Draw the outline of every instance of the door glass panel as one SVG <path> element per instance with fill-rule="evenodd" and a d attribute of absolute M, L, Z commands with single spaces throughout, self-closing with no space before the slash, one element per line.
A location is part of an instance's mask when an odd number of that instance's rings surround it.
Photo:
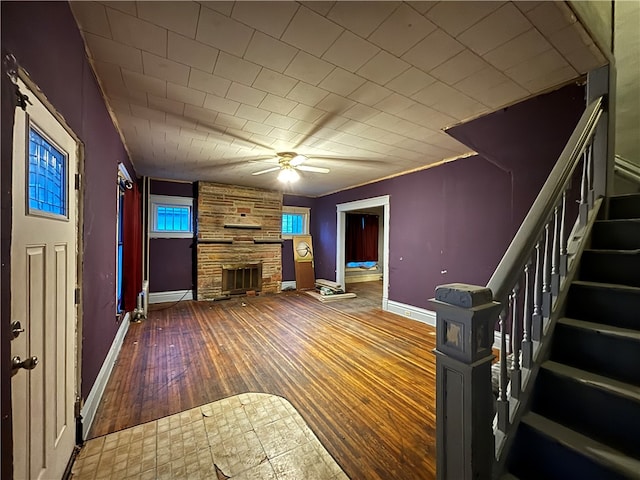
<path fill-rule="evenodd" d="M 31 126 L 29 130 L 28 198 L 29 213 L 67 217 L 67 190 L 66 186 L 67 156 L 57 148 L 35 129 Z"/>

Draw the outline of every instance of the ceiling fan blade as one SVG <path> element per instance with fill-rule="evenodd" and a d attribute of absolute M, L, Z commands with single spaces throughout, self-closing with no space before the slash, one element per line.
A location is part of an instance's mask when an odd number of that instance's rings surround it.
<path fill-rule="evenodd" d="M 280 166 L 275 166 L 277 167 L 273 167 L 256 172 L 253 172 L 252 175 L 259 175 L 275 171 L 280 170 Z"/>
<path fill-rule="evenodd" d="M 290 165 L 296 167 L 307 161 L 308 159 L 306 156 L 302 155 L 296 155 L 289 161 Z"/>
<path fill-rule="evenodd" d="M 323 173 L 325 174 L 330 172 L 330 169 L 322 167 L 316 167 L 304 165 L 301 165 L 296 167 L 298 170 L 311 172 L 318 173 Z"/>

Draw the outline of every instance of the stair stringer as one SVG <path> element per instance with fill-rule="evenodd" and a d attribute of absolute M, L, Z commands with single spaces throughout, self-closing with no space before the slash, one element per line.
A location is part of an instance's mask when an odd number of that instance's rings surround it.
<path fill-rule="evenodd" d="M 568 262 L 567 275 L 561 280 L 559 292 L 552 306 L 550 318 L 544 325 L 543 338 L 539 343 L 534 341 L 533 362 L 533 368 L 529 370 L 523 369 L 522 382 L 522 391 L 519 399 L 511 398 L 509 390 L 509 414 L 511 427 L 507 435 L 502 435 L 497 428 L 497 422 L 494 420 L 495 450 L 496 457 L 492 474 L 493 479 L 501 479 L 507 472 L 507 464 L 510 452 L 523 416 L 530 411 L 530 405 L 536 379 L 543 363 L 550 358 L 553 334 L 558 319 L 564 317 L 569 289 L 579 272 L 580 260 L 585 249 L 589 248 L 591 241 L 591 232 L 595 223 L 601 214 L 601 208 L 604 202 L 602 197 L 594 201 L 594 206 L 590 212 L 586 225 L 581 227 L 577 218 L 567 243 Z"/>

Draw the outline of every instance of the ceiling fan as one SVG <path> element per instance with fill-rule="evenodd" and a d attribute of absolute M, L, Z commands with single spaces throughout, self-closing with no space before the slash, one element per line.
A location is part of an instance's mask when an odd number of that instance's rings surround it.
<path fill-rule="evenodd" d="M 331 172 L 328 168 L 305 165 L 303 164 L 309 159 L 304 155 L 298 154 L 295 152 L 280 152 L 276 154 L 277 156 L 278 164 L 279 165 L 252 173 L 252 175 L 260 175 L 280 170 L 277 179 L 284 183 L 292 183 L 298 180 L 300 177 L 297 170 L 309 172 L 325 174 Z"/>

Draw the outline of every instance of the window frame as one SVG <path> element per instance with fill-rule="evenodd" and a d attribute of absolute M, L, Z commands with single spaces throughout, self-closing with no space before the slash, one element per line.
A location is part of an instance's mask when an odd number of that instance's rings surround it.
<path fill-rule="evenodd" d="M 281 239 L 291 239 L 297 235 L 309 235 L 309 227 L 310 213 L 311 209 L 308 207 L 282 206 L 282 217 L 286 214 L 294 214 L 303 216 L 303 232 L 296 234 L 288 234 L 282 233 L 282 221 L 281 224 Z"/>
<path fill-rule="evenodd" d="M 194 235 L 194 225 L 193 198 L 189 197 L 184 197 L 161 195 L 155 195 L 150 195 L 149 210 L 149 216 L 150 220 L 149 225 L 149 238 L 192 238 Z M 189 231 L 177 231 L 157 230 L 157 215 L 158 207 L 189 207 Z"/>

